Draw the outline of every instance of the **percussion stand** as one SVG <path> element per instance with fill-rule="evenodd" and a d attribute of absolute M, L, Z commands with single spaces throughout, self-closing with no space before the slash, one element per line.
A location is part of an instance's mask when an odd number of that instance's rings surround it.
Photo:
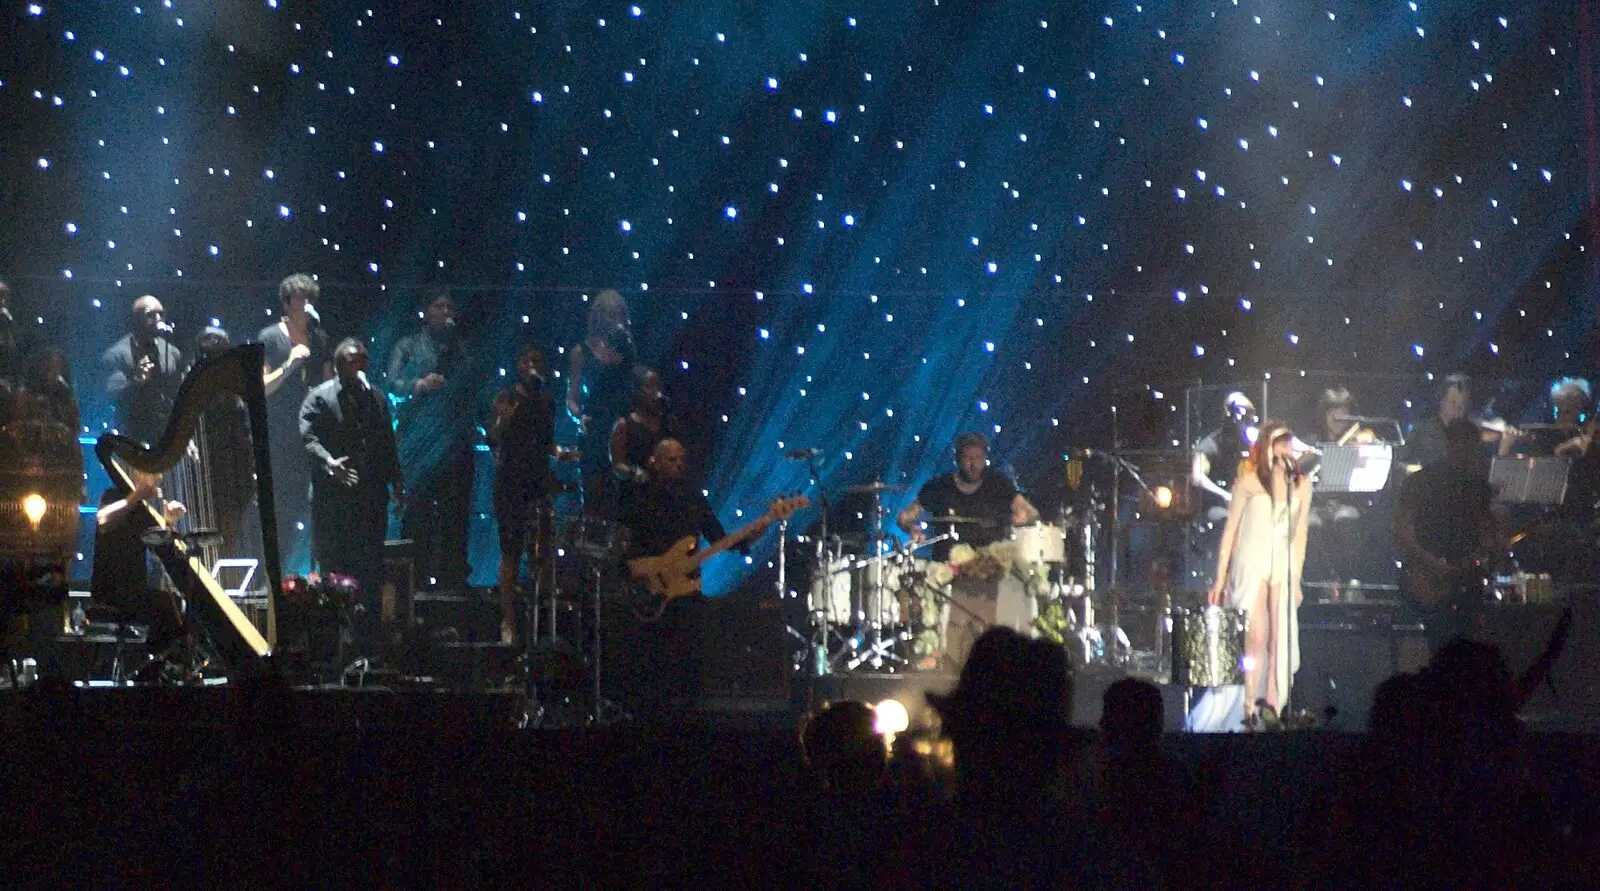
<path fill-rule="evenodd" d="M 566 695 L 557 695 L 547 702 L 540 694 L 539 683 L 548 680 L 546 668 L 569 644 L 562 638 L 558 621 L 558 610 L 564 601 L 562 588 L 557 581 L 557 557 L 566 553 L 555 548 L 556 520 L 553 506 L 546 504 L 544 510 L 537 510 L 523 542 L 529 568 L 530 588 L 525 591 L 521 604 L 528 623 L 522 651 L 522 679 L 524 687 L 517 724 L 519 728 L 547 726 L 571 726 L 571 712 L 559 706 L 570 700 Z"/>
<path fill-rule="evenodd" d="M 958 601 L 954 596 L 953 583 L 949 586 L 942 586 L 929 589 L 942 604 L 962 613 L 969 619 L 986 627 L 990 627 L 989 622 L 975 612 L 968 606 Z M 953 531 L 945 533 L 911 544 L 907 549 L 908 554 L 920 548 L 933 545 L 943 541 L 959 541 L 959 534 Z M 861 663 L 862 657 L 850 664 L 849 668 L 853 669 Z M 912 596 L 922 596 L 916 592 Z"/>
<path fill-rule="evenodd" d="M 1142 476 L 1138 467 L 1116 452 L 1099 453 L 1113 464 L 1113 483 L 1111 493 L 1110 541 L 1111 545 L 1109 593 L 1113 599 L 1113 607 L 1110 628 L 1113 632 L 1112 645 L 1126 636 L 1119 625 L 1120 617 L 1116 609 L 1117 600 L 1120 596 L 1119 583 L 1119 572 L 1122 548 L 1120 539 L 1122 534 L 1120 518 L 1121 486 L 1121 474 L 1126 473 L 1153 501 L 1155 493 Z M 1087 596 L 1085 602 L 1085 631 L 1093 627 L 1092 607 Z"/>
<path fill-rule="evenodd" d="M 602 691 L 602 648 L 601 617 L 603 593 L 603 560 L 590 557 L 591 603 L 590 655 L 590 672 L 592 688 L 592 710 L 591 719 L 593 724 L 604 726 L 626 720 L 631 716 L 617 704 L 605 698 Z"/>
<path fill-rule="evenodd" d="M 874 491 L 873 496 L 874 536 L 873 541 L 873 555 L 870 559 L 873 582 L 866 606 L 868 613 L 863 635 L 863 650 L 849 663 L 848 668 L 852 670 L 869 661 L 874 669 L 881 668 L 887 662 L 902 662 L 906 661 L 891 651 L 897 639 L 892 635 L 886 639 L 883 634 L 883 574 L 883 565 L 890 555 L 885 552 L 887 541 L 884 521 L 888 510 L 883 506 L 882 491 Z"/>
<path fill-rule="evenodd" d="M 533 513 L 523 539 L 522 552 L 528 562 L 530 585 L 522 594 L 521 605 L 526 622 L 523 637 L 522 666 L 523 698 L 521 712 L 521 722 L 538 726 L 547 712 L 540 698 L 535 668 L 538 652 L 541 646 L 540 613 L 544 600 L 544 586 L 547 563 L 551 581 L 550 598 L 553 604 L 555 593 L 553 581 L 554 568 L 549 551 L 550 524 L 554 518 L 549 506 L 536 500 L 530 507 Z M 552 647 L 556 640 L 555 618 L 552 610 L 549 626 Z"/>
<path fill-rule="evenodd" d="M 804 657 L 809 659 L 809 675 L 814 678 L 826 675 L 831 669 L 830 633 L 831 628 L 827 611 L 815 607 L 807 598 L 807 633 L 803 634 L 791 626 L 787 630 L 805 644 Z M 831 593 L 831 583 L 828 524 L 829 505 L 825 490 L 820 486 L 821 452 L 809 456 L 808 465 L 811 486 L 816 489 L 819 512 L 818 537 L 812 567 L 812 585 L 814 589 L 818 579 L 824 580 L 824 590 Z M 779 520 L 779 540 L 777 574 L 777 592 L 780 602 L 790 596 L 787 580 L 786 567 L 788 517 Z"/>

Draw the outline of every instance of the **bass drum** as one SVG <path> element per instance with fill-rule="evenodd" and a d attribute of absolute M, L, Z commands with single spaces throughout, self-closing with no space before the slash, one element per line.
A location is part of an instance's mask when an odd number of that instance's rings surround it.
<path fill-rule="evenodd" d="M 564 531 L 562 542 L 564 548 L 574 550 L 578 555 L 594 560 L 620 560 L 628 547 L 629 532 L 624 526 L 610 521 L 586 516 L 576 518 L 569 522 Z"/>

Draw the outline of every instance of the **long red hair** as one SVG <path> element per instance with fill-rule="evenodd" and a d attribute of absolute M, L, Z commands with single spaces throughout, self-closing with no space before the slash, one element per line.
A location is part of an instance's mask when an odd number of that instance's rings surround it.
<path fill-rule="evenodd" d="M 1272 493 L 1271 456 L 1272 441 L 1294 435 L 1292 429 L 1284 422 L 1268 418 L 1260 425 L 1258 435 L 1250 450 L 1249 456 L 1240 471 L 1254 473 L 1265 492 Z"/>

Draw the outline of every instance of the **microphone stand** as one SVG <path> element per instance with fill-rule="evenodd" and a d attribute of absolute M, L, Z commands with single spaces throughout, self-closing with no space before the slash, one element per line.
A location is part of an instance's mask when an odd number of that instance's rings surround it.
<path fill-rule="evenodd" d="M 1285 500 L 1287 517 L 1285 544 L 1286 550 L 1286 586 L 1283 603 L 1283 614 L 1289 618 L 1285 625 L 1285 632 L 1288 636 L 1288 665 L 1293 666 L 1298 658 L 1297 635 L 1289 627 L 1298 623 L 1297 609 L 1294 605 L 1296 582 L 1293 547 L 1298 520 L 1294 510 L 1295 495 L 1299 482 L 1305 477 L 1297 460 L 1291 459 L 1286 470 L 1287 491 Z M 1294 681 L 1294 671 L 1289 671 L 1288 684 L 1291 690 L 1280 690 L 1283 708 L 1278 715 L 1280 723 L 1285 719 L 1290 703 L 1289 697 Z M 1309 511 L 1309 498 L 1307 503 L 1299 507 L 1303 511 Z M 1273 666 L 1275 675 L 1277 671 L 1275 658 L 1269 658 Z M 1269 629 L 1270 633 L 1275 634 L 1278 629 Z M 1263 684 L 1263 695 L 1267 685 Z"/>
<path fill-rule="evenodd" d="M 830 507 L 826 492 L 821 484 L 822 468 L 822 457 L 820 453 L 809 456 L 807 464 L 810 483 L 817 493 L 817 503 L 820 511 L 816 546 L 813 553 L 811 586 L 814 590 L 821 581 L 825 604 L 831 600 L 832 580 L 827 548 L 829 540 L 828 519 Z M 790 632 L 805 642 L 805 658 L 809 659 L 807 673 L 813 683 L 830 672 L 832 659 L 829 645 L 831 630 L 827 610 L 811 602 L 808 592 L 807 605 L 807 634 L 801 634 L 791 627 Z M 786 575 L 786 550 L 787 518 L 780 521 L 780 542 L 778 564 L 778 589 L 780 600 L 789 596 Z"/>
<path fill-rule="evenodd" d="M 1121 489 L 1120 484 L 1122 473 L 1130 476 L 1142 491 L 1154 499 L 1155 493 L 1143 477 L 1138 466 L 1115 452 L 1103 452 L 1095 451 L 1093 457 L 1102 457 L 1111 462 L 1113 470 L 1113 482 L 1111 494 L 1110 542 L 1111 548 L 1108 592 L 1112 600 L 1112 614 L 1109 626 L 1112 633 L 1113 654 L 1110 661 L 1116 665 L 1119 661 L 1115 649 L 1116 643 L 1124 639 L 1126 635 L 1120 627 L 1120 613 L 1118 605 L 1120 599 L 1119 574 L 1122 545 L 1122 527 L 1120 517 Z M 1086 648 L 1090 650 L 1089 640 L 1100 635 L 1091 613 L 1092 607 L 1086 599 L 1084 627 L 1079 633 L 1085 637 Z M 1103 654 L 1104 640 L 1102 636 L 1101 645 Z"/>

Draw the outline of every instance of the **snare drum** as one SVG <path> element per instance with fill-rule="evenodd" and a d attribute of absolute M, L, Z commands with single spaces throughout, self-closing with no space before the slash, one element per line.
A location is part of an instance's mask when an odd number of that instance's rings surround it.
<path fill-rule="evenodd" d="M 852 588 L 851 571 L 852 557 L 839 557 L 829 561 L 825 571 L 812 580 L 808 604 L 809 612 L 819 620 L 834 626 L 853 624 L 855 617 L 852 609 L 851 598 Z"/>
<path fill-rule="evenodd" d="M 1065 562 L 1066 531 L 1060 526 L 1043 523 L 1014 527 L 1012 538 L 1015 545 L 1015 557 L 1020 571 L 1027 572 L 1023 565 L 1058 564 Z"/>
<path fill-rule="evenodd" d="M 1195 687 L 1213 687 L 1243 684 L 1242 661 L 1247 618 L 1240 610 L 1209 606 L 1195 611 L 1178 608 L 1172 610 L 1172 682 L 1177 685 Z"/>

